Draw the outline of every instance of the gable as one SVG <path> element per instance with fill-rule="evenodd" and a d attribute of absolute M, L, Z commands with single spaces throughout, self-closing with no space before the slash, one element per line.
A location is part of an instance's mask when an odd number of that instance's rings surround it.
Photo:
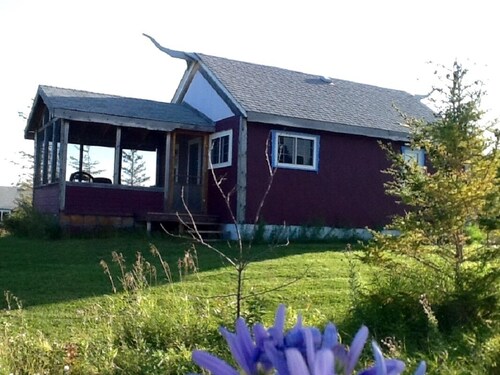
<path fill-rule="evenodd" d="M 182 102 L 187 104 L 204 114 L 213 121 L 217 121 L 226 118 L 234 116 L 235 114 L 204 76 L 197 70 L 192 80 L 184 95 Z"/>
<path fill-rule="evenodd" d="M 249 121 L 318 130 L 396 140 L 406 140 L 410 130 L 404 123 L 403 115 L 428 121 L 433 121 L 434 117 L 433 111 L 421 102 L 422 97 L 401 91 L 338 79 L 330 78 L 274 67 L 239 61 L 197 53 L 189 53 L 171 50 L 159 45 L 153 38 L 149 37 L 158 48 L 172 57 L 186 60 L 188 68 L 174 98 L 177 102 L 198 83 L 190 75 L 193 71 L 202 73 L 213 92 L 217 93 L 232 111 L 245 117 Z M 192 89 L 189 100 L 193 103 L 203 99 L 194 97 L 204 91 Z"/>

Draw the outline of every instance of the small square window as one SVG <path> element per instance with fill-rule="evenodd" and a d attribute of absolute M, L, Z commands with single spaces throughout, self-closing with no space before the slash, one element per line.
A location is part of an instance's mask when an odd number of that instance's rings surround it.
<path fill-rule="evenodd" d="M 218 168 L 227 167 L 231 166 L 232 162 L 232 130 L 228 130 L 212 134 L 210 137 L 210 163 L 213 168 Z"/>
<path fill-rule="evenodd" d="M 421 149 L 411 149 L 413 148 L 407 146 L 403 146 L 402 148 L 402 152 L 403 158 L 406 163 L 415 163 L 419 166 L 423 167 L 425 164 L 425 155 L 423 150 Z"/>
<path fill-rule="evenodd" d="M 272 136 L 273 140 L 272 159 L 274 167 L 317 171 L 319 164 L 319 136 L 287 132 L 273 131 Z"/>

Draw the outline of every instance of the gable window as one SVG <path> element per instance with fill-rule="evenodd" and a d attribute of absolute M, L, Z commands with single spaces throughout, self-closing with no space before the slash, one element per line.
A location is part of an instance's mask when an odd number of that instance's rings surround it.
<path fill-rule="evenodd" d="M 297 133 L 277 131 L 272 132 L 272 161 L 273 167 L 307 170 L 317 171 L 319 166 L 319 136 Z"/>
<path fill-rule="evenodd" d="M 404 161 L 409 164 L 410 163 L 414 163 L 418 165 L 419 166 L 424 167 L 425 163 L 425 155 L 424 150 L 420 149 L 412 149 L 411 147 L 407 146 L 402 146 L 402 153 Z"/>
<path fill-rule="evenodd" d="M 214 168 L 230 167 L 232 163 L 232 130 L 228 130 L 216 133 L 215 133 L 210 136 L 210 156 L 211 166 Z"/>

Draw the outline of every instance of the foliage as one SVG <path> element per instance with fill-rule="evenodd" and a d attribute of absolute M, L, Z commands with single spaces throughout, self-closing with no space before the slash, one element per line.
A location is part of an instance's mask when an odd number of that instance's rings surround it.
<path fill-rule="evenodd" d="M 19 200 L 18 206 L 10 216 L 5 220 L 4 224 L 7 231 L 19 237 L 45 239 L 56 239 L 61 237 L 61 229 L 56 219 L 52 216 L 40 213 L 34 209 L 30 202 L 23 200 Z"/>
<path fill-rule="evenodd" d="M 210 252 L 197 249 L 198 271 L 182 272 L 182 282 L 175 268 L 191 245 L 185 241 L 157 236 L 150 237 L 129 234 L 101 239 L 89 238 L 66 238 L 58 241 L 34 240 L 10 236 L 0 238 L 0 285 L 21 298 L 25 307 L 18 312 L 15 298 L 10 297 L 0 311 L 0 373 L 24 373 L 20 369 L 30 369 L 29 373 L 63 374 L 63 366 L 70 366 L 70 374 L 118 374 L 122 373 L 181 374 L 195 371 L 190 352 L 195 348 L 206 350 L 227 361 L 231 361 L 231 355 L 217 329 L 220 325 L 228 327 L 234 323 L 234 272 Z M 406 299 L 407 303 L 381 305 L 390 300 L 392 284 L 394 294 L 414 294 L 417 290 L 411 279 L 387 278 L 386 300 L 373 298 L 371 308 L 353 309 L 365 301 L 365 295 L 374 290 L 373 283 L 382 284 L 383 270 L 358 261 L 359 250 L 343 251 L 344 246 L 337 243 L 292 243 L 286 247 L 253 246 L 257 256 L 247 269 L 244 280 L 248 286 L 242 313 L 247 322 L 271 325 L 277 304 L 286 302 L 291 319 L 301 312 L 306 319 L 305 324 L 323 329 L 328 321 L 335 321 L 344 342 L 350 343 L 360 324 L 370 326 L 372 336 L 389 356 L 403 359 L 410 369 L 415 369 L 420 359 L 425 359 L 431 374 L 454 374 L 459 373 L 492 374 L 498 372 L 500 341 L 498 325 L 492 317 L 486 325 L 449 331 L 441 328 L 437 335 L 428 329 L 420 333 L 417 323 L 427 319 L 422 305 L 415 299 Z M 427 278 L 426 289 L 430 305 L 441 326 L 446 322 L 441 316 L 440 308 L 430 297 L 436 286 L 436 279 Z M 129 282 L 130 288 L 125 291 L 120 267 L 111 254 L 113 248 L 124 264 L 124 276 L 129 272 L 145 282 Z M 163 261 L 172 267 L 171 282 L 158 256 L 147 256 L 151 242 L 160 251 Z M 402 311 L 415 331 L 406 328 L 397 312 L 401 305 L 407 310 L 414 309 L 415 318 Z M 113 294 L 109 278 L 98 265 L 100 259 L 107 261 L 117 292 Z M 237 254 L 237 248 L 221 242 L 217 245 L 230 255 Z M 356 322 L 349 320 L 355 311 L 365 311 L 370 320 L 360 317 Z M 362 366 L 369 366 L 372 360 L 370 352 L 360 358 Z M 156 279 L 149 277 L 147 262 L 158 271 Z M 298 277 L 297 281 L 282 289 L 283 281 Z M 399 328 L 406 330 L 399 332 L 390 326 L 392 319 Z M 9 339 L 19 340 L 15 345 L 9 346 Z M 356 275 L 356 282 L 350 282 L 349 275 Z M 407 274 L 406 268 L 396 274 Z M 382 327 L 375 326 L 370 322 L 378 322 Z M 383 336 L 383 329 L 392 336 Z M 138 258 L 138 251 L 145 255 Z"/>
<path fill-rule="evenodd" d="M 411 361 L 424 353 L 431 374 L 454 374 L 459 373 L 492 374 L 498 372 L 500 363 L 500 321 L 498 316 L 482 316 L 475 326 L 463 325 L 462 318 L 468 314 L 475 314 L 483 309 L 475 305 L 478 301 L 474 293 L 466 296 L 446 295 L 436 300 L 436 289 L 440 289 L 438 277 L 424 267 L 419 267 L 416 273 L 414 264 L 411 274 L 406 268 L 397 273 L 374 267 L 371 280 L 360 281 L 357 265 L 353 263 L 350 275 L 350 285 L 352 302 L 350 313 L 344 323 L 344 328 L 350 330 L 363 324 L 373 328 L 372 333 L 381 346 L 392 355 Z M 460 308 L 467 311 L 457 310 L 457 303 Z M 417 277 L 423 281 L 416 283 Z"/>
<path fill-rule="evenodd" d="M 500 250 L 498 246 L 476 236 L 476 245 L 470 246 L 474 232 L 470 229 L 480 224 L 481 218 L 494 217 L 499 208 L 490 206 L 497 195 L 499 181 L 497 172 L 500 166 L 500 155 L 498 151 L 498 138 L 492 140 L 481 122 L 483 112 L 479 109 L 482 92 L 479 82 L 468 83 L 466 79 L 467 70 L 456 62 L 451 72 L 446 75 L 447 86 L 443 89 L 435 89 L 434 101 L 439 109 L 435 121 L 429 122 L 413 119 L 406 119 L 411 129 L 410 148 L 426 150 L 427 167 L 421 167 L 414 162 L 405 160 L 399 152 L 390 146 L 384 146 L 393 165 L 386 172 L 392 177 L 385 187 L 388 193 L 396 197 L 406 210 L 404 215 L 396 216 L 387 228 L 399 232 L 397 237 L 374 232 L 374 240 L 367 250 L 367 259 L 394 269 L 400 267 L 403 258 L 410 259 L 434 272 L 440 286 L 432 296 L 433 302 L 442 302 L 452 297 L 476 295 L 477 301 L 491 300 L 490 308 L 495 310 L 500 270 Z M 457 298 L 456 313 L 462 309 L 464 315 L 456 323 L 473 322 L 477 315 L 463 309 L 471 300 Z M 414 267 L 404 267 L 409 273 L 413 272 Z M 415 284 L 423 279 L 414 276 Z"/>
<path fill-rule="evenodd" d="M 20 158 L 16 161 L 12 161 L 12 164 L 19 168 L 18 181 L 16 185 L 19 193 L 18 204 L 23 203 L 30 204 L 32 200 L 33 189 L 34 169 L 34 155 L 21 151 L 18 153 Z"/>
<path fill-rule="evenodd" d="M 136 150 L 124 150 L 122 155 L 123 159 L 122 172 L 122 183 L 132 186 L 143 186 L 144 183 L 150 179 L 150 177 L 146 175 L 146 167 L 145 162 L 142 155 Z"/>
<path fill-rule="evenodd" d="M 88 173 L 92 175 L 98 175 L 104 171 L 104 169 L 99 169 L 100 162 L 96 160 L 92 159 L 90 151 L 91 151 L 90 146 L 84 145 L 73 145 L 80 153 L 80 147 L 83 147 L 82 160 L 82 171 Z M 70 156 L 69 160 L 69 164 L 74 170 L 79 171 L 80 169 L 80 157 Z"/>

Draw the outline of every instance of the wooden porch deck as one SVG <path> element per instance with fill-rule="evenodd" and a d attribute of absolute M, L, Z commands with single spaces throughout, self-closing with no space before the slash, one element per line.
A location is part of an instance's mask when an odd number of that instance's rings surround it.
<path fill-rule="evenodd" d="M 212 238 L 220 239 L 222 236 L 222 231 L 220 227 L 219 217 L 214 215 L 198 214 L 192 214 L 176 212 L 148 212 L 145 214 L 136 216 L 135 221 L 146 223 L 147 232 L 151 233 L 154 224 L 162 224 L 169 228 L 173 228 L 180 234 L 195 234 L 195 229 L 194 228 L 196 225 L 197 232 L 205 238 L 214 239 Z"/>

